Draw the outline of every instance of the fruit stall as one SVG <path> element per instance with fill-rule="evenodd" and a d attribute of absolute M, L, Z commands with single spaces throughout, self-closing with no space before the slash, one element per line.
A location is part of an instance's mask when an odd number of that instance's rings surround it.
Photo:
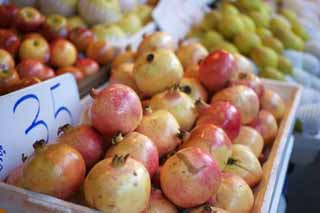
<path fill-rule="evenodd" d="M 8 0 L 0 3 L 0 212 L 77 212 L 154 213 L 158 212 L 209 213 L 278 213 L 292 151 L 295 157 L 302 153 L 295 138 L 316 137 L 320 130 L 316 115 L 320 115 L 320 24 L 312 19 L 320 14 L 314 7 L 320 8 L 320 1 L 284 0 L 280 1 L 246 0 L 231 1 L 227 0 L 52 0 Z M 301 132 L 294 136 L 294 129 Z M 303 6 L 307 12 L 299 11 Z"/>

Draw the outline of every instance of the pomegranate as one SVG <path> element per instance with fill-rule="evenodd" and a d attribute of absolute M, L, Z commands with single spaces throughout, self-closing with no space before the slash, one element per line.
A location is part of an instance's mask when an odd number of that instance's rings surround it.
<path fill-rule="evenodd" d="M 248 184 L 240 177 L 236 175 L 229 173 L 223 173 L 221 183 L 218 191 L 215 196 L 216 201 L 214 205 L 216 206 L 235 213 L 251 212 L 254 202 L 254 196 L 252 191 Z"/>
<path fill-rule="evenodd" d="M 178 211 L 176 207 L 169 201 L 164 197 L 161 191 L 161 190 L 156 189 L 152 189 L 149 203 L 148 208 L 143 212 L 146 213 L 178 213 Z"/>
<path fill-rule="evenodd" d="M 237 53 L 235 54 L 234 55 L 236 66 L 237 73 L 238 72 L 246 72 L 253 73 L 254 71 L 254 67 L 253 63 L 249 61 L 249 59 L 244 56 L 240 54 Z"/>
<path fill-rule="evenodd" d="M 206 102 L 208 99 L 208 95 L 206 90 L 205 89 L 197 79 L 193 78 L 185 78 L 185 77 L 181 80 L 180 85 L 180 90 L 184 92 L 190 96 L 194 101 L 200 100 L 200 99 Z"/>
<path fill-rule="evenodd" d="M 183 69 L 178 59 L 172 51 L 164 49 L 158 49 L 151 52 L 147 52 L 143 54 L 139 55 L 135 63 L 134 68 L 133 75 L 136 83 L 139 89 L 147 96 L 152 96 L 157 93 L 161 92 L 170 87 L 171 87 L 180 82 L 183 76 Z"/>
<path fill-rule="evenodd" d="M 229 213 L 231 212 L 220 208 L 215 207 L 208 204 L 201 206 L 193 209 L 187 212 L 190 213 Z"/>
<path fill-rule="evenodd" d="M 273 90 L 266 89 L 265 92 L 260 101 L 261 101 L 261 108 L 271 113 L 272 113 L 276 120 L 281 120 L 285 113 L 285 104 L 283 100 L 277 93 L 272 91 Z"/>
<path fill-rule="evenodd" d="M 158 169 L 159 165 L 159 157 L 158 152 L 156 147 L 150 139 L 146 136 L 137 132 L 132 132 L 124 137 L 120 134 L 116 136 L 113 140 L 114 145 L 108 150 L 105 156 L 106 158 L 111 157 L 115 155 L 124 155 L 129 154 L 134 159 L 142 163 L 147 169 L 151 178 L 155 174 Z"/>
<path fill-rule="evenodd" d="M 177 52 L 176 54 L 184 68 L 197 64 L 202 60 L 208 55 L 208 51 L 207 50 L 202 44 L 198 43 L 190 43 L 188 44 L 183 44 L 179 47 Z"/>
<path fill-rule="evenodd" d="M 111 84 L 100 92 L 93 91 L 91 95 L 94 99 L 91 109 L 91 118 L 93 126 L 104 135 L 113 137 L 116 133 L 120 132 L 124 134 L 128 133 L 134 130 L 139 124 L 142 118 L 142 106 L 138 96 L 130 87 L 120 84 Z"/>
<path fill-rule="evenodd" d="M 184 69 L 184 77 L 188 78 L 192 78 L 199 79 L 199 66 L 200 65 L 197 64 L 189 66 Z"/>
<path fill-rule="evenodd" d="M 252 128 L 247 126 L 242 126 L 239 134 L 233 141 L 234 144 L 240 144 L 248 146 L 255 155 L 257 157 L 259 157 L 261 154 L 263 149 L 264 143 L 263 139 L 259 132 Z"/>
<path fill-rule="evenodd" d="M 58 135 L 59 135 L 58 142 L 65 143 L 71 146 L 80 152 L 85 161 L 87 168 L 91 167 L 98 161 L 102 158 L 104 150 L 103 142 L 102 138 L 97 131 L 88 125 L 81 125 L 74 128 L 70 125 L 67 124 L 59 128 Z"/>
<path fill-rule="evenodd" d="M 182 130 L 190 130 L 193 126 L 196 120 L 197 116 L 197 111 L 195 107 L 195 105 L 192 99 L 186 94 L 182 92 L 176 87 L 170 89 L 156 95 L 151 98 L 150 102 L 150 106 L 153 110 L 164 109 L 169 111 L 175 117 L 179 124 Z"/>
<path fill-rule="evenodd" d="M 143 165 L 143 164 L 131 158 L 128 158 L 129 155 L 123 156 L 116 155 L 112 158 L 108 158 L 97 163 L 91 170 L 87 176 L 84 183 L 84 189 L 85 199 L 89 205 L 99 210 L 106 212 L 115 212 L 119 213 L 124 212 L 140 212 L 147 208 L 150 196 L 151 188 L 150 178 L 147 170 Z"/>
<path fill-rule="evenodd" d="M 230 87 L 220 91 L 214 95 L 211 101 L 211 103 L 213 103 L 217 101 L 227 101 L 234 105 L 239 110 L 240 114 L 241 123 L 243 124 L 247 124 L 251 122 L 257 117 L 259 110 L 259 101 L 258 97 L 254 91 L 250 88 L 242 85 L 238 85 L 236 86 Z"/>
<path fill-rule="evenodd" d="M 197 122 L 197 125 L 208 124 L 212 124 L 216 125 L 220 127 L 224 130 L 231 140 L 238 136 L 240 129 L 241 124 L 240 119 L 240 114 L 236 107 L 231 104 L 231 103 L 223 101 L 216 101 L 218 102 L 214 102 L 210 105 L 201 113 Z M 199 101 L 197 106 L 198 108 L 199 106 Z"/>
<path fill-rule="evenodd" d="M 202 82 L 209 92 L 215 92 L 222 89 L 226 86 L 233 74 L 236 70 L 236 67 L 235 60 L 231 53 L 229 53 L 223 50 L 217 50 L 213 52 L 212 52 L 200 63 L 199 72 L 199 77 L 201 82 L 201 84 Z"/>
<path fill-rule="evenodd" d="M 259 113 L 258 117 L 251 123 L 250 122 L 250 126 L 257 130 L 261 135 L 263 138 L 265 144 L 269 144 L 272 143 L 276 136 L 277 135 L 278 127 L 275 117 L 269 112 L 264 110 L 261 110 Z"/>
<path fill-rule="evenodd" d="M 175 148 L 182 142 L 179 138 L 179 130 L 180 126 L 175 118 L 171 113 L 166 110 L 159 110 L 152 112 L 153 111 L 149 108 L 142 120 L 136 131 L 141 133 L 149 137 L 153 142 L 156 146 L 160 157 L 166 154 L 175 150 Z"/>
<path fill-rule="evenodd" d="M 179 151 L 168 159 L 162 167 L 160 173 L 160 177 L 161 187 L 165 195 L 176 205 L 183 208 L 190 208 L 202 204 L 208 200 L 211 196 L 217 192 L 221 181 L 221 172 L 216 161 L 198 148 L 190 147 Z"/>
<path fill-rule="evenodd" d="M 109 82 L 110 83 L 117 83 L 126 85 L 130 87 L 140 96 L 142 96 L 142 93 L 137 86 L 135 81 L 133 77 L 133 70 L 134 64 L 130 63 L 125 63 L 123 64 L 112 68 L 111 75 Z"/>
<path fill-rule="evenodd" d="M 222 129 L 212 124 L 205 124 L 195 127 L 191 132 L 190 136 L 188 140 L 182 144 L 182 148 L 191 147 L 198 147 L 204 152 L 210 155 L 214 159 L 216 160 L 218 164 L 220 169 L 223 169 L 231 155 L 231 141 Z"/>
<path fill-rule="evenodd" d="M 139 44 L 138 49 L 138 55 L 142 54 L 146 52 L 153 51 L 157 49 L 167 49 L 173 51 L 175 50 L 175 44 L 172 37 L 168 34 L 167 33 L 158 31 L 144 37 L 141 43 Z"/>
<path fill-rule="evenodd" d="M 232 154 L 231 158 L 229 158 L 227 165 L 224 170 L 225 172 L 229 172 L 234 174 L 237 175 L 245 180 L 250 187 L 254 186 L 261 180 L 262 176 L 262 169 L 260 163 L 257 158 L 253 153 L 247 146 L 240 144 L 236 144 L 232 145 Z"/>
<path fill-rule="evenodd" d="M 12 171 L 10 173 L 6 181 L 7 184 L 14 185 L 18 185 L 20 179 L 23 173 L 23 170 L 24 164 L 21 165 L 17 167 Z"/>
<path fill-rule="evenodd" d="M 34 145 L 35 151 L 34 155 L 29 158 L 24 164 L 21 176 L 17 182 L 17 186 L 34 191 L 54 196 L 62 199 L 66 199 L 76 192 L 84 180 L 86 169 L 84 160 L 78 151 L 65 143 L 60 143 L 45 145 L 45 141 L 37 141 Z"/>
<path fill-rule="evenodd" d="M 236 73 L 232 78 L 230 82 L 231 87 L 232 86 L 237 85 L 242 85 L 247 86 L 252 89 L 254 90 L 258 97 L 259 98 L 261 98 L 264 92 L 264 86 L 262 82 L 259 77 L 256 76 L 252 73 L 241 71 L 240 72 L 236 72 Z"/>
<path fill-rule="evenodd" d="M 121 53 L 115 57 L 112 63 L 112 68 L 117 68 L 119 66 L 127 63 L 132 64 L 134 63 L 136 56 L 136 52 L 133 52 L 129 47 L 129 49 L 127 48 L 125 52 Z"/>

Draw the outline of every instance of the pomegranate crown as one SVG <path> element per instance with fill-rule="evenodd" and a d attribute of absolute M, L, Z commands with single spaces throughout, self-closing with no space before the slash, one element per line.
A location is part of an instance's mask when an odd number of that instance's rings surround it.
<path fill-rule="evenodd" d="M 117 153 L 112 159 L 112 166 L 115 168 L 123 166 L 126 162 L 129 156 L 129 154 L 123 155 L 125 156 L 121 155 L 117 155 Z"/>

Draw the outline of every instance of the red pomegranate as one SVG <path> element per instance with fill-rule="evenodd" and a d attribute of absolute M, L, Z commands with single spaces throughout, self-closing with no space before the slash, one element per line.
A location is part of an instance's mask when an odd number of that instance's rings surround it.
<path fill-rule="evenodd" d="M 220 169 L 224 168 L 228 160 L 231 155 L 231 141 L 222 129 L 212 124 L 206 124 L 198 126 L 192 130 L 189 139 L 183 143 L 181 148 L 192 147 L 198 147 L 204 152 L 210 155 L 213 159 L 217 161 Z"/>
<path fill-rule="evenodd" d="M 100 134 L 94 129 L 88 125 L 81 125 L 74 128 L 70 125 L 67 124 L 59 128 L 58 135 L 60 135 L 57 142 L 65 143 L 71 146 L 80 152 L 85 161 L 87 168 L 91 167 L 98 161 L 103 157 L 104 149 L 103 140 Z"/>
<path fill-rule="evenodd" d="M 150 102 L 150 106 L 153 110 L 157 110 L 162 109 L 169 111 L 176 118 L 182 130 L 190 130 L 193 126 L 196 120 L 197 116 L 197 111 L 195 107 L 194 101 L 186 94 L 185 93 L 180 91 L 179 88 L 175 87 L 160 93 L 159 93 L 151 98 Z"/>
<path fill-rule="evenodd" d="M 168 153 L 173 151 L 181 142 L 179 135 L 180 131 L 180 127 L 176 119 L 171 113 L 166 110 L 159 110 L 152 112 L 151 108 L 148 108 L 141 122 L 136 131 L 141 133 L 149 137 L 153 142 L 156 146 L 160 157 Z"/>
<path fill-rule="evenodd" d="M 255 91 L 258 97 L 261 98 L 264 92 L 264 86 L 262 82 L 259 77 L 258 77 L 252 73 L 243 71 L 239 71 L 241 72 L 236 72 L 234 76 L 231 79 L 230 84 L 231 86 L 238 85 L 242 85 L 247 86 Z"/>
<path fill-rule="evenodd" d="M 250 88 L 242 85 L 238 85 L 236 86 L 230 87 L 220 91 L 214 95 L 211 101 L 211 103 L 213 103 L 217 101 L 225 101 L 229 102 L 239 109 L 241 122 L 243 124 L 247 124 L 251 122 L 257 117 L 259 110 L 259 101 L 258 97 L 255 92 Z"/>
<path fill-rule="evenodd" d="M 232 140 L 238 136 L 240 129 L 241 123 L 240 118 L 240 114 L 236 107 L 230 103 L 229 102 L 221 101 L 216 101 L 218 102 L 214 102 L 205 109 L 203 113 L 201 113 L 197 122 L 197 125 L 208 124 L 212 124 L 216 125 L 220 127 L 224 130 L 231 140 Z"/>
<path fill-rule="evenodd" d="M 276 120 L 273 115 L 269 112 L 264 110 L 261 110 L 259 113 L 257 118 L 251 123 L 250 122 L 250 126 L 257 130 L 262 136 L 264 140 L 264 143 L 267 144 L 273 143 L 273 141 L 277 135 L 278 127 Z"/>
<path fill-rule="evenodd" d="M 65 143 L 60 143 L 45 145 L 45 141 L 39 141 L 34 144 L 35 152 L 24 164 L 21 176 L 17 182 L 17 186 L 33 191 L 51 195 L 62 199 L 66 199 L 76 192 L 84 181 L 86 169 L 84 160 L 78 151 Z"/>
<path fill-rule="evenodd" d="M 89 205 L 104 212 L 141 212 L 147 208 L 150 197 L 151 187 L 150 178 L 147 170 L 143 165 L 143 164 L 131 158 L 128 158 L 129 155 L 123 156 L 116 155 L 112 158 L 108 158 L 97 163 L 91 170 L 87 176 L 84 183 L 84 191 L 85 199 Z"/>
<path fill-rule="evenodd" d="M 94 99 L 91 109 L 91 118 L 93 126 L 104 135 L 113 137 L 116 133 L 120 132 L 124 134 L 128 133 L 134 130 L 139 124 L 142 118 L 143 111 L 142 110 L 142 106 L 139 98 L 135 92 L 129 87 L 124 85 L 118 84 L 112 84 L 104 89 L 100 92 L 93 91 L 91 95 Z"/>
<path fill-rule="evenodd" d="M 176 207 L 169 201 L 164 197 L 161 191 L 161 190 L 156 189 L 152 189 L 148 207 L 147 209 L 142 212 L 145 213 L 178 213 L 178 211 Z"/>
<path fill-rule="evenodd" d="M 201 61 L 199 69 L 199 77 L 202 84 L 206 87 L 209 92 L 215 92 L 224 88 L 228 83 L 233 74 L 236 70 L 236 65 L 235 60 L 232 54 L 223 50 L 217 50 L 215 51 L 210 53 L 206 58 Z"/>
<path fill-rule="evenodd" d="M 129 154 L 132 158 L 142 163 L 147 169 L 151 177 L 157 172 L 159 165 L 159 157 L 157 149 L 153 142 L 146 136 L 137 132 L 131 132 L 123 138 L 121 134 L 113 139 L 114 144 L 107 152 L 105 156 L 106 158 L 111 157 L 118 155 L 118 156 L 123 155 Z"/>
<path fill-rule="evenodd" d="M 193 147 L 189 147 L 179 151 L 168 159 L 162 167 L 160 173 L 160 177 L 161 187 L 164 193 L 168 198 L 171 201 L 176 205 L 183 208 L 190 208 L 204 203 L 218 190 L 221 180 L 221 172 L 216 161 L 200 149 Z"/>

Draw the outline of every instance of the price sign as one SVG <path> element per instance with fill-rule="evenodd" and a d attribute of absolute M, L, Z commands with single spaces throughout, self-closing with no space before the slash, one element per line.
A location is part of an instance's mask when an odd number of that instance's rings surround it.
<path fill-rule="evenodd" d="M 55 78 L 32 86 L 9 94 L 4 96 L 0 96 L 0 180 L 3 180 L 11 170 L 22 163 L 22 155 L 30 155 L 33 151 L 32 145 L 37 140 L 43 139 L 48 143 L 53 141 L 57 136 L 57 131 L 59 127 L 67 123 L 75 125 L 79 122 L 81 108 L 79 95 L 76 83 L 74 77 L 70 74 L 66 74 Z"/>
<path fill-rule="evenodd" d="M 201 21 L 204 15 L 208 10 L 207 4 L 213 1 L 203 0 L 161 0 L 158 4 L 156 8 L 154 9 L 152 14 L 153 18 L 160 28 L 161 30 L 166 32 L 173 36 L 173 38 L 177 41 L 185 37 L 189 31 L 192 25 Z"/>

